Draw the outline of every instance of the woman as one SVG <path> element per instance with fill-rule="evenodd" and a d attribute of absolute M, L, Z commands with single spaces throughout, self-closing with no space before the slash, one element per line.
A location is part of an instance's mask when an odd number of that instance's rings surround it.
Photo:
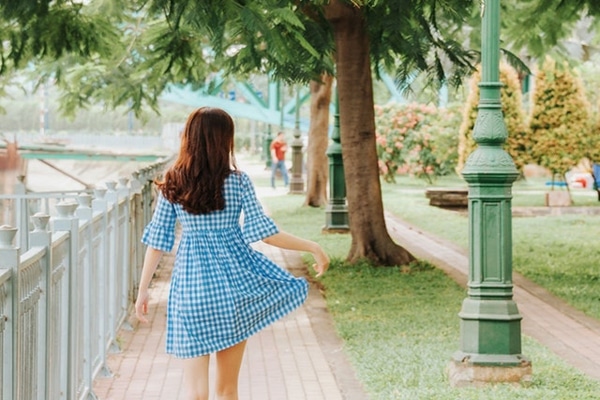
<path fill-rule="evenodd" d="M 293 276 L 250 247 L 250 243 L 260 240 L 277 247 L 313 253 L 315 260 L 314 269 L 320 277 L 328 268 L 329 258 L 318 244 L 278 230 L 273 221 L 265 215 L 256 197 L 252 183 L 246 174 L 237 170 L 233 154 L 234 142 L 234 124 L 230 116 L 221 109 L 203 107 L 193 112 L 189 117 L 182 135 L 179 157 L 158 184 L 159 194 L 153 218 L 145 230 L 141 241 L 147 246 L 135 309 L 140 322 L 147 322 L 148 287 L 163 252 L 170 252 L 174 244 L 176 220 L 181 225 L 182 231 L 171 282 L 167 312 L 167 352 L 184 359 L 184 382 L 188 400 L 208 399 L 208 374 L 210 354 L 215 353 L 217 362 L 216 393 L 218 399 L 238 399 L 238 377 L 246 342 L 250 336 L 300 306 L 306 298 L 308 286 L 305 280 Z"/>

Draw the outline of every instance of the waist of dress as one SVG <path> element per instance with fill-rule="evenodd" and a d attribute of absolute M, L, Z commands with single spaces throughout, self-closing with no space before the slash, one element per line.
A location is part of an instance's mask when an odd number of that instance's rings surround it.
<path fill-rule="evenodd" d="M 182 230 L 182 235 L 193 236 L 219 236 L 229 234 L 233 232 L 241 232 L 241 227 L 238 225 L 229 226 L 220 228 L 205 228 L 207 229 L 197 228 L 192 229 L 190 228 Z"/>

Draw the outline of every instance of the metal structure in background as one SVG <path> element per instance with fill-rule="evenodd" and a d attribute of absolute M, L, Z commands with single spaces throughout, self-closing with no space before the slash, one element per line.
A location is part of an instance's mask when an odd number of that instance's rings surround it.
<path fill-rule="evenodd" d="M 531 378 L 531 362 L 521 354 L 521 317 L 513 297 L 512 268 L 512 238 L 511 187 L 518 176 L 518 172 L 511 157 L 502 147 L 507 138 L 507 131 L 502 112 L 500 90 L 502 85 L 499 79 L 500 13 L 500 0 L 482 0 L 482 79 L 480 85 L 480 103 L 473 133 L 473 137 L 478 146 L 468 159 L 462 173 L 469 186 L 469 264 L 468 297 L 464 300 L 459 316 L 461 320 L 460 350 L 454 354 L 450 367 L 450 382 L 456 386 L 475 385 L 490 382 L 508 382 L 521 383 Z"/>
<path fill-rule="evenodd" d="M 13 195 L 0 195 L 0 201 L 12 203 L 15 228 L 5 223 L 0 227 L 0 375 L 0 400 L 27 399 L 56 400 L 96 399 L 92 385 L 94 378 L 102 374 L 110 374 L 106 362 L 108 352 L 118 349 L 117 332 L 125 324 L 136 295 L 143 261 L 144 246 L 140 241 L 143 229 L 152 216 L 153 190 L 150 183 L 163 169 L 167 161 L 162 160 L 133 173 L 131 178 L 120 178 L 118 182 L 106 182 L 106 189 L 73 193 L 25 194 L 23 182 Z"/>
<path fill-rule="evenodd" d="M 329 159 L 329 200 L 325 210 L 326 220 L 323 232 L 332 233 L 345 233 L 349 232 L 349 225 L 348 212 L 346 202 L 346 191 L 340 132 L 339 101 L 336 87 L 335 96 L 334 128 L 331 136 L 332 141 L 327 151 L 327 155 Z"/>
<path fill-rule="evenodd" d="M 299 119 L 298 126 L 301 132 L 308 132 L 310 120 L 299 116 L 295 111 L 310 99 L 310 91 L 306 88 L 298 88 L 297 95 L 285 103 L 281 101 L 281 92 L 283 88 L 280 82 L 268 79 L 266 90 L 267 94 L 266 99 L 262 91 L 251 83 L 246 81 L 241 82 L 232 77 L 225 78 L 222 73 L 218 73 L 201 88 L 194 88 L 190 86 L 182 86 L 170 85 L 161 96 L 161 100 L 194 107 L 208 106 L 221 108 L 234 117 L 258 121 L 275 126 L 280 126 L 281 130 L 288 129 L 296 129 L 296 119 Z M 405 97 L 397 87 L 394 79 L 381 68 L 378 74 L 389 92 L 389 100 L 401 103 L 406 102 Z M 447 103 L 447 92 L 440 92 L 440 104 Z M 331 107 L 332 114 L 335 106 L 332 102 Z"/>
<path fill-rule="evenodd" d="M 295 125 L 295 109 L 303 104 L 310 97 L 305 88 L 299 98 L 293 98 L 284 104 L 281 101 L 281 82 L 269 80 L 266 97 L 250 83 L 236 81 L 231 78 L 235 88 L 227 97 L 223 97 L 223 90 L 224 80 L 219 74 L 212 82 L 208 83 L 204 88 L 194 89 L 188 86 L 183 87 L 171 86 L 161 95 L 161 100 L 196 107 L 208 106 L 221 108 L 227 112 L 233 117 L 259 121 L 269 125 L 280 126 L 284 129 L 293 129 Z M 309 120 L 305 118 L 300 120 L 300 127 L 303 132 L 308 132 Z"/>

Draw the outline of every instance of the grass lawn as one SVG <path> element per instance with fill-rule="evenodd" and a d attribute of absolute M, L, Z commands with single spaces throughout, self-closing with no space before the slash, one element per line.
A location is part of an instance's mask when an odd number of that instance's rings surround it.
<path fill-rule="evenodd" d="M 535 282 L 582 311 L 595 318 L 600 319 L 600 272 L 598 242 L 598 235 L 600 231 L 600 214 L 595 215 L 574 215 L 523 217 L 513 218 L 513 269 Z M 399 216 L 408 222 L 436 235 L 444 238 L 466 249 L 468 248 L 468 218 L 466 214 L 441 209 L 429 206 L 424 194 L 424 189 L 406 188 L 399 182 L 398 184 L 383 184 L 382 189 L 385 209 Z M 539 186 L 529 190 L 514 189 L 515 194 L 513 203 L 538 205 L 543 205 L 543 193 L 539 191 Z M 579 204 L 587 202 L 588 206 L 600 207 L 594 192 L 576 192 L 576 199 Z M 533 204 L 533 199 L 542 199 L 542 204 Z"/>
<path fill-rule="evenodd" d="M 597 399 L 600 392 L 600 382 L 589 379 L 569 366 L 547 349 L 528 337 L 523 337 L 523 353 L 532 359 L 534 375 L 532 385 L 526 388 L 499 385 L 482 388 L 450 388 L 446 371 L 451 355 L 459 348 L 459 319 L 457 315 L 466 292 L 442 272 L 427 264 L 421 264 L 409 272 L 396 267 L 379 268 L 366 265 L 347 265 L 342 261 L 350 246 L 350 235 L 321 234 L 325 219 L 324 210 L 302 207 L 303 196 L 282 195 L 265 197 L 261 200 L 281 228 L 297 235 L 318 241 L 334 259 L 330 270 L 321 279 L 329 309 L 335 321 L 338 332 L 345 342 L 345 349 L 372 400 L 389 399 L 431 400 L 436 399 L 452 400 L 457 399 L 471 400 L 530 399 L 548 400 L 569 399 Z M 384 185 L 384 196 L 387 209 L 397 213 L 408 221 L 448 239 L 455 239 L 459 245 L 466 245 L 467 218 L 458 214 L 429 207 L 417 181 L 412 186 L 396 185 Z M 531 237 L 524 246 L 544 247 L 548 243 L 537 237 Z M 563 269 L 569 268 L 571 263 L 566 263 Z M 569 227 L 577 223 L 564 223 Z"/>

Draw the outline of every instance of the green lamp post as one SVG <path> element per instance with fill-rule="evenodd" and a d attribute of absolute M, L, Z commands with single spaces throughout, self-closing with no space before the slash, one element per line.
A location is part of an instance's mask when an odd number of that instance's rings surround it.
<path fill-rule="evenodd" d="M 267 129 L 263 136 L 263 157 L 265 161 L 265 168 L 267 169 L 271 168 L 272 164 L 272 160 L 270 148 L 273 139 L 271 131 L 271 124 L 268 124 Z"/>
<path fill-rule="evenodd" d="M 329 233 L 345 233 L 349 232 L 349 224 L 347 207 L 346 202 L 346 191 L 343 162 L 342 157 L 342 147 L 340 141 L 339 101 L 336 88 L 335 100 L 334 128 L 332 134 L 332 142 L 327 150 L 327 155 L 329 159 L 329 200 L 325 211 L 326 215 L 326 222 L 322 232 Z"/>
<path fill-rule="evenodd" d="M 502 382 L 525 383 L 531 378 L 531 363 L 521 353 L 521 316 L 513 299 L 512 268 L 512 241 L 511 188 L 518 175 L 512 157 L 501 147 L 508 137 L 501 106 L 499 71 L 500 41 L 500 0 L 481 0 L 482 24 L 482 79 L 480 85 L 480 103 L 472 136 L 478 145 L 475 151 L 469 156 L 462 173 L 469 186 L 469 267 L 468 296 L 464 301 L 459 316 L 461 320 L 460 350 L 453 355 L 449 370 L 451 384 L 455 386 L 481 385 L 490 382 Z"/>
<path fill-rule="evenodd" d="M 297 88 L 295 98 L 295 126 L 293 134 L 294 138 L 291 144 L 292 152 L 292 164 L 289 194 L 304 194 L 304 181 L 302 175 L 304 166 L 303 165 L 303 143 L 301 138 L 300 123 L 300 100 L 299 91 Z"/>

